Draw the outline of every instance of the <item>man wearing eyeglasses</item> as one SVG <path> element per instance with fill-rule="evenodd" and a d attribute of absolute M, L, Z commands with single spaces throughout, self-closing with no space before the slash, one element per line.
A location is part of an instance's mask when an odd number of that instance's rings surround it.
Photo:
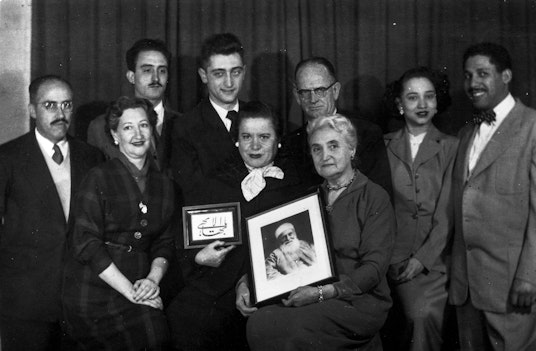
<path fill-rule="evenodd" d="M 67 135 L 73 111 L 72 90 L 68 82 L 57 76 L 41 76 L 33 81 L 29 86 L 30 97 L 29 112 L 35 123 L 35 129 L 16 139 L 0 146 L 0 328 L 2 351 L 19 350 L 56 350 L 67 349 L 61 328 L 61 295 L 62 267 L 70 218 L 71 199 L 84 175 L 103 159 L 102 154 L 96 149 Z"/>
<path fill-rule="evenodd" d="M 306 123 L 314 120 L 319 117 L 332 115 L 339 113 L 349 117 L 355 125 L 358 136 L 358 146 L 357 153 L 359 170 L 374 182 L 380 185 L 391 195 L 392 190 L 390 170 L 381 130 L 377 125 L 360 118 L 352 118 L 354 114 L 337 110 L 337 102 L 341 89 L 341 84 L 337 80 L 334 67 L 325 57 L 312 57 L 299 62 L 295 70 L 295 77 L 294 96 L 306 117 Z M 307 134 L 304 126 L 283 138 L 281 154 L 289 157 L 296 158 L 310 174 L 313 182 L 320 182 L 321 178 L 317 177 L 309 154 L 307 142 Z"/>

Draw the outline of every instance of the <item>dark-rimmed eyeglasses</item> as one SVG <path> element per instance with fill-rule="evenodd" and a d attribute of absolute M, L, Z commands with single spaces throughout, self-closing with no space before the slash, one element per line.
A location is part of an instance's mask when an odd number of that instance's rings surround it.
<path fill-rule="evenodd" d="M 64 101 L 60 103 L 59 103 L 55 101 L 45 101 L 38 104 L 42 105 L 47 111 L 52 112 L 58 112 L 60 108 L 63 112 L 71 112 L 73 109 L 73 102 L 71 101 Z"/>
<path fill-rule="evenodd" d="M 336 81 L 327 87 L 320 87 L 313 89 L 301 89 L 297 90 L 297 92 L 298 96 L 302 99 L 310 99 L 313 93 L 318 97 L 322 98 L 326 96 L 327 91 L 336 83 Z"/>

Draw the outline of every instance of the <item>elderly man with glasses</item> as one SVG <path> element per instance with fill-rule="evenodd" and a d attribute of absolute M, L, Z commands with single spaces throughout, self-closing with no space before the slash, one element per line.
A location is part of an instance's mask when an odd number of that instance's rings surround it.
<path fill-rule="evenodd" d="M 322 57 L 312 57 L 299 62 L 295 70 L 295 81 L 294 94 L 297 101 L 306 117 L 306 123 L 321 117 L 340 113 L 351 119 L 358 133 L 357 168 L 374 182 L 380 185 L 391 195 L 392 192 L 390 169 L 385 148 L 381 129 L 375 124 L 361 118 L 355 118 L 354 114 L 337 110 L 336 104 L 341 90 L 341 84 L 337 80 L 334 67 L 330 61 Z M 283 146 L 281 154 L 297 159 L 310 174 L 312 182 L 320 183 L 322 179 L 316 174 L 308 151 L 307 136 L 304 126 L 285 137 L 282 142 Z"/>

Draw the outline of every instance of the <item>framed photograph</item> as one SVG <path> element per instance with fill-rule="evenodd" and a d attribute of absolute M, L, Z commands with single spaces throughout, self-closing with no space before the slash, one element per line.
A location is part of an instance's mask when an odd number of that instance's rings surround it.
<path fill-rule="evenodd" d="M 220 240 L 233 245 L 242 243 L 240 220 L 241 218 L 239 201 L 231 203 L 227 203 L 193 206 L 186 206 L 182 208 L 184 241 L 184 248 L 198 248 L 203 247 L 216 240 Z"/>
<path fill-rule="evenodd" d="M 246 219 L 248 233 L 252 272 L 250 287 L 252 292 L 253 302 L 257 305 L 265 304 L 286 294 L 297 287 L 315 284 L 326 281 L 334 280 L 335 274 L 319 192 L 316 192 Z"/>

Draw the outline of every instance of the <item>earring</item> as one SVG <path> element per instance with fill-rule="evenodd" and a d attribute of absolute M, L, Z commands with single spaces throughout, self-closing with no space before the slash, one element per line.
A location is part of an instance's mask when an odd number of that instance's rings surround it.
<path fill-rule="evenodd" d="M 118 140 L 114 140 L 114 144 L 117 145 L 119 144 Z"/>
<path fill-rule="evenodd" d="M 237 142 L 235 142 L 235 147 L 238 147 L 239 145 L 239 143 Z"/>
<path fill-rule="evenodd" d="M 400 115 L 404 115 L 404 110 L 401 106 L 399 109 L 399 113 Z"/>
<path fill-rule="evenodd" d="M 280 144 L 282 143 L 278 143 L 278 148 L 280 149 L 282 145 Z"/>
<path fill-rule="evenodd" d="M 351 155 L 351 161 L 353 161 L 355 156 L 353 155 Z"/>

